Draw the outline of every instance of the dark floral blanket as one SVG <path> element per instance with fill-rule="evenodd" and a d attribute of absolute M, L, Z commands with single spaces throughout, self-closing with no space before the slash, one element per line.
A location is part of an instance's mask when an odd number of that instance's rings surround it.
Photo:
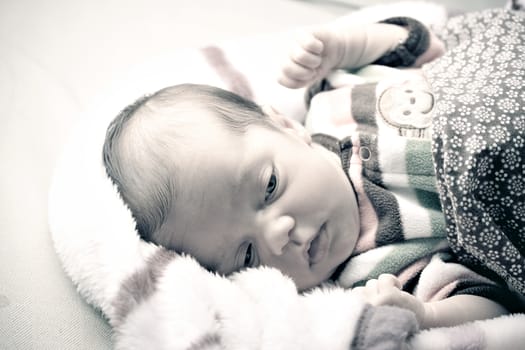
<path fill-rule="evenodd" d="M 453 249 L 463 262 L 476 269 L 488 269 L 502 278 L 513 287 L 525 295 L 525 56 L 525 12 L 505 10 L 490 10 L 452 18 L 441 35 L 447 46 L 447 54 L 423 68 L 436 97 L 436 106 L 433 123 L 433 153 L 439 189 L 447 226 L 447 235 Z"/>

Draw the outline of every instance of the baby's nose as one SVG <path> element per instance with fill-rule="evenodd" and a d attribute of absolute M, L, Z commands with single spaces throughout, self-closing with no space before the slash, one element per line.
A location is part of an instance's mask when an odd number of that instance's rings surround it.
<path fill-rule="evenodd" d="M 287 245 L 290 240 L 290 236 L 293 229 L 295 225 L 295 221 L 292 217 L 287 215 L 284 215 L 270 221 L 266 226 L 263 235 L 264 239 L 271 253 L 275 255 L 281 255 L 285 246 Z"/>

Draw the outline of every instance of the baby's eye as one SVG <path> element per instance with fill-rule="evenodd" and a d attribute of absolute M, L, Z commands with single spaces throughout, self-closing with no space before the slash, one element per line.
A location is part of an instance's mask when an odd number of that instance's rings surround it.
<path fill-rule="evenodd" d="M 273 167 L 272 170 L 268 183 L 266 187 L 265 196 L 265 202 L 268 202 L 272 200 L 275 194 L 278 187 L 278 178 L 277 173 L 275 167 Z"/>
<path fill-rule="evenodd" d="M 245 268 L 252 267 L 254 266 L 255 258 L 255 253 L 254 248 L 252 243 L 249 243 L 246 249 L 245 256 L 243 264 L 244 269 Z"/>

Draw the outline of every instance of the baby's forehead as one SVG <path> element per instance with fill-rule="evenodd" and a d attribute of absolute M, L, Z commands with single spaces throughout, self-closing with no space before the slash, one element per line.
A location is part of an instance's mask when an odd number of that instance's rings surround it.
<path fill-rule="evenodd" d="M 270 129 L 279 130 L 267 120 L 260 120 L 247 123 L 241 127 L 230 124 L 215 113 L 202 108 L 186 108 L 175 111 L 162 111 L 162 115 L 149 115 L 143 129 L 143 136 L 148 144 L 149 154 L 162 162 L 172 162 L 174 167 L 177 171 L 172 174 L 173 178 L 183 176 L 190 185 L 193 180 L 192 176 L 197 176 L 197 170 L 204 168 L 202 162 L 209 157 L 213 157 L 213 162 L 217 165 L 226 163 L 232 157 L 239 156 L 249 141 L 248 130 L 250 135 Z M 140 142 L 131 138 L 129 143 Z"/>

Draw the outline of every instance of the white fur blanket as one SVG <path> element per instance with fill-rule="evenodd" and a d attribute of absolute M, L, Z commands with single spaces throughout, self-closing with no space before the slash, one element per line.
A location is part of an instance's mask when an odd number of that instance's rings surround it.
<path fill-rule="evenodd" d="M 170 74 L 162 74 L 159 78 L 142 84 L 132 84 L 125 92 L 121 90 L 86 114 L 84 123 L 75 131 L 56 168 L 49 200 L 49 222 L 56 250 L 66 271 L 84 298 L 101 312 L 114 329 L 115 348 L 120 349 L 396 349 L 404 348 L 423 349 L 516 349 L 525 343 L 525 315 L 517 315 L 470 323 L 459 327 L 436 329 L 418 332 L 413 315 L 408 311 L 391 307 L 370 307 L 346 290 L 330 287 L 319 288 L 305 294 L 299 294 L 291 280 L 276 270 L 263 267 L 224 277 L 208 272 L 189 256 L 181 256 L 140 240 L 132 216 L 104 171 L 101 155 L 106 126 L 122 107 L 141 94 L 181 80 L 172 80 Z M 276 93 L 281 87 L 261 82 L 268 72 L 261 72 L 262 58 L 257 66 L 258 76 L 240 68 L 256 64 L 232 64 L 238 74 L 236 80 L 225 79 L 212 58 L 219 58 L 222 63 L 243 61 L 247 46 L 229 46 L 187 53 L 186 62 L 195 62 L 191 59 L 197 56 L 200 63 L 193 71 L 192 82 L 205 82 L 233 89 L 232 80 L 237 82 L 238 92 L 251 94 L 257 101 Z M 395 14 L 411 15 L 430 22 L 417 14 L 432 14 L 439 17 L 445 13 L 439 6 L 426 3 L 407 8 L 395 7 L 399 12 L 387 9 L 385 13 L 360 11 L 354 14 L 357 20 L 373 20 Z M 284 93 L 291 97 L 282 106 L 300 114 L 302 91 Z M 172 63 L 160 65 L 156 67 L 172 68 Z"/>

